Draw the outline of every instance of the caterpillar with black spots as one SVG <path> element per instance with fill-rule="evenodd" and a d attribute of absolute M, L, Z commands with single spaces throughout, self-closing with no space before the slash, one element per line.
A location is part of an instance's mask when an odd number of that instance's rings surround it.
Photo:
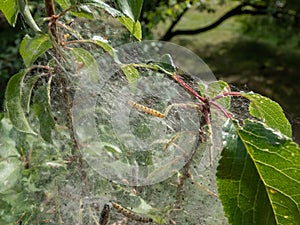
<path fill-rule="evenodd" d="M 119 204 L 115 202 L 111 202 L 112 206 L 120 213 L 126 217 L 128 217 L 130 219 L 140 222 L 146 223 L 153 222 L 153 219 L 149 217 L 139 215 L 132 211 L 127 209 Z"/>
<path fill-rule="evenodd" d="M 146 114 L 151 115 L 155 117 L 162 118 L 166 117 L 165 116 L 164 114 L 158 111 L 145 106 L 137 103 L 130 100 L 128 102 L 129 106 L 130 105 L 134 108 L 141 112 L 142 112 Z"/>

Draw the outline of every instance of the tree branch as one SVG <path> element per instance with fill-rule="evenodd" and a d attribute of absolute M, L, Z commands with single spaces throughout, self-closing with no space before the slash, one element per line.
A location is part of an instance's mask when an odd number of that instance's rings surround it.
<path fill-rule="evenodd" d="M 211 24 L 207 26 L 191 30 L 177 30 L 173 32 L 171 31 L 170 30 L 171 26 L 169 29 L 166 33 L 161 39 L 162 40 L 167 41 L 173 38 L 174 36 L 179 35 L 189 35 L 198 34 L 212 29 L 216 27 L 231 17 L 239 15 L 246 15 L 244 14 L 253 15 L 265 15 L 269 12 L 267 12 L 267 7 L 261 6 L 256 6 L 252 4 L 240 4 L 226 13 L 217 20 Z M 253 10 L 248 9 L 244 9 L 245 7 L 249 7 L 249 6 L 253 8 Z M 176 22 L 178 23 L 181 17 L 180 17 L 178 21 Z M 172 27 L 173 28 L 176 24 Z"/>
<path fill-rule="evenodd" d="M 54 0 L 45 0 L 45 5 L 47 17 L 52 18 L 50 17 L 55 16 L 55 13 Z M 51 33 L 54 38 L 55 41 L 58 42 L 57 35 L 57 30 L 56 25 L 55 23 L 51 23 L 50 25 L 50 29 Z"/>
<path fill-rule="evenodd" d="M 164 40 L 166 39 L 162 39 L 165 37 L 169 37 L 168 36 L 172 35 L 172 31 L 174 27 L 175 27 L 182 17 L 187 11 L 189 8 L 190 7 L 186 7 L 182 12 L 176 19 L 176 20 L 173 21 L 171 25 L 168 29 L 163 38 L 160 40 Z"/>

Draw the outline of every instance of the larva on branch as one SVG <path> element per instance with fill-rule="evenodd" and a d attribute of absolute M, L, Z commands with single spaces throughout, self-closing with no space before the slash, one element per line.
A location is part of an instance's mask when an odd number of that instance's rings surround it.
<path fill-rule="evenodd" d="M 111 202 L 112 206 L 120 213 L 126 217 L 130 218 L 131 219 L 136 221 L 145 223 L 152 222 L 153 220 L 152 218 L 144 216 L 139 215 L 135 213 L 130 210 L 129 210 L 117 203 L 113 202 Z"/>

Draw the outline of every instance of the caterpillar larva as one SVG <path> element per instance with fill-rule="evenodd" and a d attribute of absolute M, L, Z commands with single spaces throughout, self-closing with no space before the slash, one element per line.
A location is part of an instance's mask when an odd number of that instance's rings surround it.
<path fill-rule="evenodd" d="M 146 114 L 161 118 L 164 118 L 165 116 L 164 114 L 158 111 L 145 106 L 137 103 L 130 100 L 128 102 L 129 106 L 130 105 L 134 108 Z"/>
<path fill-rule="evenodd" d="M 112 206 L 120 213 L 125 216 L 131 219 L 136 221 L 145 223 L 152 222 L 153 220 L 152 218 L 144 216 L 139 215 L 127 209 L 119 204 L 115 203 L 116 202 L 111 202 Z"/>
<path fill-rule="evenodd" d="M 102 211 L 101 210 L 101 214 L 99 220 L 99 224 L 102 225 L 107 225 L 109 221 L 110 213 L 110 206 L 109 204 L 105 204 Z"/>

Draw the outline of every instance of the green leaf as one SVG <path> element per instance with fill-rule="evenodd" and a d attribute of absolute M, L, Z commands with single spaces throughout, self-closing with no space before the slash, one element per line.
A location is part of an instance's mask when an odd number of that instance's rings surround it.
<path fill-rule="evenodd" d="M 299 196 L 300 184 L 300 150 L 296 144 L 290 139 L 274 130 L 257 121 L 245 120 L 242 128 L 236 122 L 227 124 L 224 137 L 224 147 L 217 174 L 217 178 L 219 194 L 230 223 L 235 225 L 252 224 L 297 224 L 300 219 L 300 200 Z"/>
<path fill-rule="evenodd" d="M 171 73 L 174 73 L 176 71 L 176 67 L 170 54 L 164 54 L 156 64 L 158 66 L 162 69 L 167 71 Z"/>
<path fill-rule="evenodd" d="M 33 103 L 35 113 L 38 118 L 40 125 L 40 134 L 44 140 L 50 143 L 52 143 L 52 138 L 51 133 L 52 131 L 55 127 L 55 122 L 52 116 L 51 110 L 50 99 L 50 82 L 47 83 L 49 84 L 42 86 L 41 85 L 35 93 L 33 100 L 34 104 Z"/>
<path fill-rule="evenodd" d="M 14 27 L 16 23 L 18 12 L 18 8 L 15 0 L 1 0 L 0 3 L 0 9 L 3 13 L 9 24 Z"/>
<path fill-rule="evenodd" d="M 38 57 L 39 57 L 49 49 L 53 47 L 52 46 L 49 36 L 45 34 L 40 34 L 33 38 L 32 38 L 28 35 L 25 36 L 22 41 L 20 47 L 20 53 L 26 66 L 27 67 L 28 67 L 33 64 Z"/>
<path fill-rule="evenodd" d="M 9 118 L 16 129 L 22 132 L 28 133 L 35 134 L 35 133 L 31 128 L 25 116 L 25 114 L 22 108 L 22 101 L 21 103 L 22 95 L 21 88 L 23 85 L 23 81 L 25 74 L 26 76 L 26 71 L 21 71 L 11 77 L 7 85 L 5 96 L 6 101 L 5 102 L 5 103 Z"/>
<path fill-rule="evenodd" d="M 140 76 L 139 77 L 139 72 L 134 66 L 130 65 L 124 65 L 126 66 L 122 66 L 122 68 L 121 68 L 133 90 L 135 90 L 136 89 L 137 81 L 138 80 Z"/>
<path fill-rule="evenodd" d="M 71 6 L 71 2 L 68 0 L 56 0 L 56 2 L 63 10 L 67 9 Z"/>
<path fill-rule="evenodd" d="M 112 16 L 115 17 L 119 17 L 124 15 L 119 11 L 107 4 L 101 0 L 92 0 L 89 2 L 84 3 L 72 2 L 68 0 L 58 0 L 56 1 L 61 7 L 61 8 L 65 10 L 73 6 L 75 10 L 72 9 L 71 12 L 73 15 L 82 17 L 90 19 L 94 19 L 94 15 L 91 9 L 90 10 L 90 6 L 97 8 L 103 9 L 104 10 Z"/>
<path fill-rule="evenodd" d="M 78 17 L 89 19 L 91 20 L 94 19 L 94 15 L 93 12 L 88 5 L 84 4 L 82 5 L 77 6 L 75 10 L 71 10 L 70 13 L 75 16 Z"/>
<path fill-rule="evenodd" d="M 127 79 L 130 86 L 132 92 L 136 92 L 137 82 L 140 76 L 139 72 L 134 66 L 130 65 L 124 65 L 126 66 L 122 66 L 122 68 L 121 68 Z"/>
<path fill-rule="evenodd" d="M 95 36 L 92 38 L 92 42 L 96 44 L 101 47 L 104 51 L 106 51 L 112 56 L 114 55 L 114 51 L 113 47 L 109 44 L 107 40 L 106 40 L 100 36 Z"/>
<path fill-rule="evenodd" d="M 153 66 L 153 69 L 160 70 L 169 75 L 173 75 L 176 71 L 176 67 L 170 54 L 165 54 L 157 61 L 151 61 L 147 62 L 147 65 L 149 65 Z"/>
<path fill-rule="evenodd" d="M 139 21 L 138 21 L 134 23 L 130 18 L 123 16 L 121 17 L 118 18 L 118 19 L 130 32 L 137 40 L 141 41 L 142 37 L 142 31 L 141 26 Z"/>
<path fill-rule="evenodd" d="M 94 19 L 94 15 L 93 12 L 87 4 L 76 4 L 70 11 L 71 14 L 77 17 L 79 17 L 89 19 Z M 70 8 L 72 5 L 70 1 L 68 0 L 59 0 L 55 1 L 60 5 L 61 8 L 65 10 Z"/>
<path fill-rule="evenodd" d="M 118 0 L 118 4 L 122 12 L 130 18 L 133 22 L 137 22 L 139 18 L 141 11 L 143 3 L 143 0 Z"/>
<path fill-rule="evenodd" d="M 241 93 L 243 97 L 244 97 L 250 100 L 249 111 L 251 115 L 259 119 L 268 126 L 278 131 L 291 138 L 292 136 L 292 131 L 291 126 L 289 122 L 285 116 L 283 111 L 279 104 L 275 102 L 270 99 L 255 93 Z"/>
<path fill-rule="evenodd" d="M 32 93 L 33 88 L 35 84 L 37 81 L 41 76 L 37 75 L 37 76 L 30 77 L 26 82 L 27 83 L 23 83 L 22 92 L 22 100 L 21 98 L 22 104 L 22 108 L 26 110 L 24 111 L 27 113 L 29 113 L 30 107 L 30 101 Z"/>
<path fill-rule="evenodd" d="M 36 32 L 41 32 L 40 28 L 38 26 L 32 16 L 30 11 L 26 0 L 16 0 L 19 10 L 27 24 Z"/>
<path fill-rule="evenodd" d="M 104 10 L 112 16 L 115 17 L 119 17 L 124 15 L 119 11 L 105 3 L 101 0 L 91 0 L 92 3 L 87 3 L 87 4 L 95 6 Z"/>
<path fill-rule="evenodd" d="M 84 49 L 80 48 L 73 48 L 72 47 L 71 52 L 76 61 L 83 64 L 83 65 L 82 69 L 86 70 L 86 74 L 87 73 L 92 77 L 93 81 L 97 81 L 99 78 L 99 70 L 98 65 L 93 55 Z"/>

